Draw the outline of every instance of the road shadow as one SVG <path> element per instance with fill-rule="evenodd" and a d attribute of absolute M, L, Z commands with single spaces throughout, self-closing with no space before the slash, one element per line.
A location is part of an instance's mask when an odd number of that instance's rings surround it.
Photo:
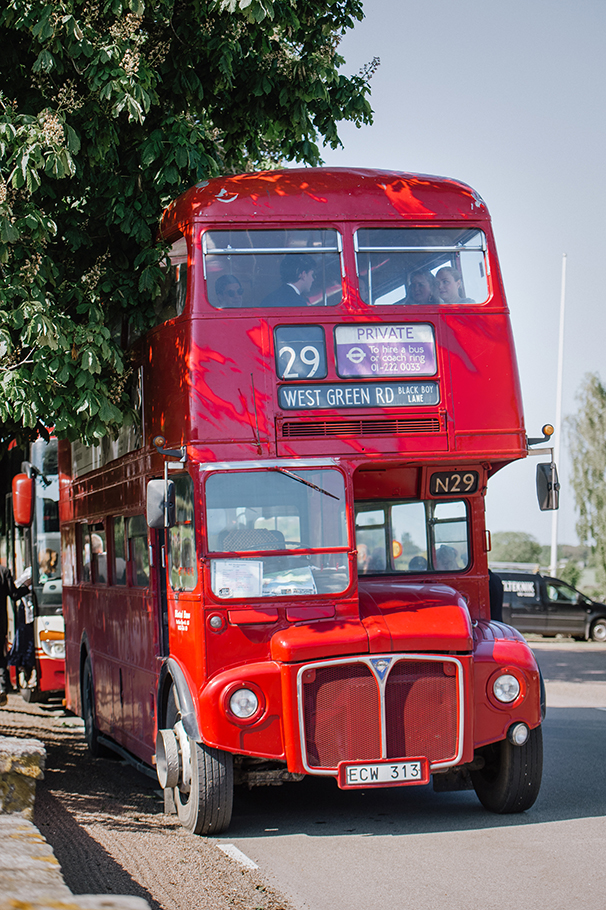
<path fill-rule="evenodd" d="M 431 786 L 394 788 L 379 790 L 339 790 L 334 780 L 308 777 L 301 782 L 276 788 L 237 789 L 232 824 L 222 839 L 267 837 L 300 834 L 311 836 L 360 835 L 387 836 L 528 825 L 606 815 L 606 790 L 603 785 L 602 756 L 606 733 L 606 712 L 594 709 L 550 708 L 544 724 L 544 763 L 543 782 L 537 803 L 525 813 L 502 816 L 487 812 L 480 804 L 474 792 L 434 793 Z"/>
<path fill-rule="evenodd" d="M 127 871 L 109 855 L 107 851 L 89 835 L 64 807 L 62 801 L 42 787 L 38 787 L 35 801 L 34 823 L 51 846 L 60 865 L 65 883 L 74 894 L 116 894 L 143 897 L 153 910 L 162 910 L 161 906 L 144 887 L 137 883 Z"/>

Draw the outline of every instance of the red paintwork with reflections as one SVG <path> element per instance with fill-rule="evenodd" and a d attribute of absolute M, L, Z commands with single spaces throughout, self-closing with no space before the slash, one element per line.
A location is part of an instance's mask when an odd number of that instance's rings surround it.
<path fill-rule="evenodd" d="M 195 516 L 198 545 L 198 585 L 189 593 L 168 593 L 169 656 L 182 670 L 192 697 L 202 738 L 210 745 L 244 755 L 284 759 L 291 771 L 303 771 L 297 697 L 297 671 L 303 662 L 379 654 L 455 652 L 465 681 L 463 761 L 471 761 L 475 746 L 502 739 L 513 720 L 524 720 L 533 728 L 540 723 L 538 670 L 528 646 L 508 627 L 490 623 L 483 496 L 489 475 L 527 452 L 513 339 L 488 211 L 476 193 L 464 184 L 436 177 L 372 170 L 296 169 L 218 178 L 193 187 L 167 208 L 161 230 L 168 243 L 186 235 L 189 245 L 188 300 L 184 314 L 152 330 L 135 348 L 135 362 L 144 366 L 145 442 L 142 450 L 72 482 L 69 445 L 60 445 L 61 506 L 64 540 L 64 605 L 67 629 L 68 706 L 78 711 L 81 661 L 86 650 L 92 659 L 99 728 L 151 763 L 161 701 L 157 692 L 163 663 L 159 609 L 159 532 L 149 532 L 155 562 L 148 590 L 76 582 L 76 522 L 103 521 L 110 530 L 112 516 L 143 514 L 147 479 L 162 476 L 163 462 L 151 445 L 152 436 L 163 434 L 170 449 L 185 445 L 197 504 L 204 501 L 200 463 L 311 456 L 333 456 L 344 474 L 350 508 L 355 498 L 428 498 L 431 470 L 478 470 L 479 490 L 467 498 L 472 530 L 468 571 L 414 579 L 356 581 L 355 549 L 349 553 L 351 585 L 343 594 L 293 600 L 283 597 L 256 603 L 220 600 L 212 594 L 200 507 Z M 326 383 L 336 382 L 333 326 L 358 323 L 429 322 L 435 330 L 440 405 L 415 409 L 283 411 L 278 405 L 273 338 L 274 326 L 307 323 L 325 325 L 328 368 Z M 201 233 L 209 228 L 294 227 L 333 227 L 343 235 L 343 299 L 338 307 L 216 311 L 207 300 L 201 254 Z M 367 306 L 358 293 L 352 235 L 360 227 L 433 225 L 476 227 L 486 234 L 490 262 L 489 299 L 481 305 Z M 440 431 L 401 435 L 344 435 L 325 438 L 286 438 L 282 425 L 291 422 L 347 421 L 353 419 L 435 418 Z M 235 684 L 251 685 L 263 693 L 260 716 L 245 724 L 229 715 L 226 700 Z M 514 668 L 523 684 L 522 696 L 513 706 L 497 707 L 487 690 L 495 673 L 502 667 Z M 219 615 L 224 623 L 219 631 L 211 630 L 209 618 Z"/>
<path fill-rule="evenodd" d="M 494 468 L 526 454 L 521 396 L 512 335 L 488 211 L 479 196 L 465 184 L 441 178 L 383 171 L 332 169 L 297 169 L 214 179 L 189 190 L 169 207 L 161 224 L 166 239 L 173 240 L 180 232 L 190 235 L 194 277 L 190 285 L 193 321 L 188 338 L 179 319 L 153 332 L 147 359 L 158 381 L 153 394 L 153 425 L 171 442 L 198 443 L 201 461 L 233 457 L 233 442 L 239 443 L 243 457 L 336 454 L 369 458 L 396 451 L 405 454 L 490 457 Z M 333 325 L 361 322 L 431 322 L 435 330 L 442 404 L 414 411 L 414 416 L 440 415 L 446 427 L 440 435 L 391 438 L 365 437 L 363 445 L 356 438 L 282 439 L 275 426 L 296 418 L 296 412 L 280 410 L 277 403 L 272 329 L 277 325 L 299 324 L 303 321 L 320 322 L 326 327 L 328 370 L 327 383 L 337 381 L 332 334 Z M 345 273 L 342 305 L 317 311 L 285 309 L 267 315 L 257 310 L 214 310 L 207 301 L 201 259 L 200 232 L 212 227 L 240 228 L 308 225 L 312 222 L 337 229 L 343 234 Z M 353 231 L 364 226 L 421 226 L 430 224 L 467 224 L 485 231 L 491 263 L 490 297 L 486 304 L 412 307 L 370 306 L 361 300 L 354 280 Z M 251 373 L 254 379 L 262 453 L 257 452 Z M 334 417 L 337 411 L 306 411 L 300 421 Z M 368 419 L 379 413 L 385 418 L 403 413 L 397 408 L 364 411 Z"/>
<path fill-rule="evenodd" d="M 63 660 L 51 658 L 43 653 L 38 652 L 37 656 L 38 688 L 43 692 L 63 691 L 65 684 L 65 669 Z"/>

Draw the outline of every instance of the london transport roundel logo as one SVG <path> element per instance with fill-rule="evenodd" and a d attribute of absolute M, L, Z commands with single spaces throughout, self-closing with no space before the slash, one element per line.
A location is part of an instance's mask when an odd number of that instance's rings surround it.
<path fill-rule="evenodd" d="M 362 349 L 358 347 L 354 347 L 349 350 L 346 355 L 351 362 L 355 364 L 359 364 L 365 359 L 366 353 Z"/>

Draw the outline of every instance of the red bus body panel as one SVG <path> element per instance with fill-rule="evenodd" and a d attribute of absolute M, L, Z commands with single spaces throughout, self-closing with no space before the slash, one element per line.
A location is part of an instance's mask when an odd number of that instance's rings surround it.
<path fill-rule="evenodd" d="M 140 449 L 76 478 L 68 443 L 60 445 L 61 510 L 66 558 L 64 593 L 67 633 L 67 698 L 70 709 L 81 711 L 81 668 L 87 654 L 92 663 L 99 729 L 151 764 L 157 729 L 163 722 L 163 689 L 168 656 L 180 668 L 191 695 L 200 738 L 209 745 L 238 755 L 286 761 L 289 771 L 337 775 L 332 731 L 356 705 L 347 676 L 358 679 L 371 716 L 376 706 L 370 681 L 375 658 L 396 661 L 403 680 L 416 673 L 409 707 L 402 707 L 416 749 L 431 747 L 426 735 L 443 744 L 444 752 L 429 758 L 434 771 L 471 762 L 477 747 L 503 738 L 516 720 L 535 728 L 540 723 L 539 674 L 532 653 L 517 632 L 490 620 L 483 494 L 490 475 L 527 452 L 515 350 L 488 211 L 480 197 L 467 185 L 441 178 L 383 171 L 310 168 L 233 176 L 202 182 L 168 206 L 161 228 L 167 242 L 188 237 L 188 300 L 184 313 L 152 329 L 134 348 L 135 362 L 143 368 L 144 440 Z M 348 500 L 350 586 L 339 594 L 223 601 L 213 593 L 203 514 L 206 476 L 214 464 L 227 462 L 226 471 L 310 458 L 330 460 L 344 475 Z M 322 324 L 326 340 L 327 375 L 318 383 L 346 385 L 336 368 L 336 327 L 426 323 L 434 328 L 440 402 L 432 407 L 332 408 L 280 408 L 273 329 L 303 323 Z M 205 230 L 312 226 L 336 229 L 343 238 L 343 297 L 337 307 L 216 310 L 207 299 L 201 238 Z M 167 591 L 168 647 L 162 645 L 160 531 L 150 531 L 151 569 L 147 588 L 91 583 L 81 579 L 77 524 L 95 521 L 110 529 L 114 516 L 143 514 L 147 481 L 163 475 L 164 461 L 150 442 L 159 433 L 171 451 L 184 446 L 194 491 L 198 582 L 192 591 Z M 488 300 L 475 306 L 370 306 L 362 300 L 355 280 L 354 233 L 361 227 L 463 225 L 484 231 L 490 265 Z M 466 498 L 471 530 L 469 567 L 464 571 L 421 577 L 356 578 L 353 501 L 427 499 L 433 470 L 477 471 L 478 491 Z M 239 685 L 260 692 L 261 712 L 248 724 L 230 714 L 229 695 Z M 523 693 L 511 706 L 499 705 L 491 694 L 492 678 L 508 666 L 522 679 Z M 375 749 L 376 725 L 354 720 L 346 749 L 365 758 Z M 399 748 L 398 729 L 389 729 L 393 749 Z M 322 685 L 331 693 L 331 704 L 322 702 Z M 221 618 L 220 630 L 211 626 L 213 616 Z M 320 732 L 314 740 L 311 717 Z"/>

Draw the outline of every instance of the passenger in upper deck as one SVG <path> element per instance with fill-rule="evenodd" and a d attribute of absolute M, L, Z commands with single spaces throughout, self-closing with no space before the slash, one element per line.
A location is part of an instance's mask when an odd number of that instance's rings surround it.
<path fill-rule="evenodd" d="M 306 306 L 308 302 L 308 296 L 314 280 L 315 263 L 313 257 L 306 254 L 286 254 L 280 263 L 280 274 L 283 284 L 264 298 L 261 303 L 261 307 L 300 306 Z"/>
<path fill-rule="evenodd" d="M 408 284 L 408 296 L 406 302 L 414 304 L 434 304 L 439 303 L 439 298 L 436 279 L 429 269 L 419 269 L 411 274 Z"/>
<path fill-rule="evenodd" d="M 217 300 L 217 306 L 221 308 L 242 306 L 243 289 L 240 281 L 236 276 L 229 274 L 223 274 L 217 280 L 215 284 L 215 289 Z"/>
<path fill-rule="evenodd" d="M 446 266 L 438 270 L 436 275 L 437 283 L 437 289 L 440 297 L 444 303 L 476 303 L 470 298 L 464 297 L 462 282 L 462 274 L 455 268 L 450 266 Z"/>

